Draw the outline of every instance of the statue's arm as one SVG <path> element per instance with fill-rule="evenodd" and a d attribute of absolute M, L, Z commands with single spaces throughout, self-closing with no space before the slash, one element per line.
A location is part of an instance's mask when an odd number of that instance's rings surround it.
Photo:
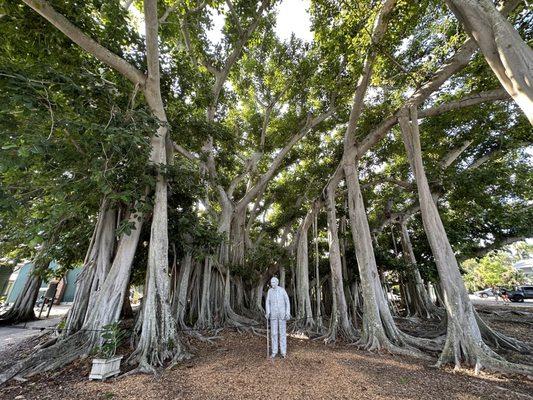
<path fill-rule="evenodd" d="M 270 297 L 271 293 L 270 288 L 267 293 L 265 305 L 266 317 L 268 318 L 270 315 Z"/>
<path fill-rule="evenodd" d="M 284 292 L 285 309 L 285 313 L 286 319 L 289 319 L 290 317 L 290 301 L 287 293 L 285 289 Z"/>

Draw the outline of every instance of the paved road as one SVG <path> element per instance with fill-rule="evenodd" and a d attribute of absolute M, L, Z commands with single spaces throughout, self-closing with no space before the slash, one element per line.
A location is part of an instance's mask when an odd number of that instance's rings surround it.
<path fill-rule="evenodd" d="M 39 328 L 51 327 L 55 326 L 60 322 L 61 318 L 68 310 L 71 306 L 65 306 L 61 305 L 52 307 L 51 313 L 49 318 L 45 318 L 29 322 L 25 324 L 19 324 L 6 327 L 0 327 L 0 352 L 18 343 L 27 338 L 38 335 L 42 332 Z"/>
<path fill-rule="evenodd" d="M 497 301 L 495 301 L 494 297 L 482 298 L 478 296 L 470 294 L 471 301 L 476 305 L 497 306 L 516 307 L 520 308 L 527 307 L 533 308 L 533 299 L 527 299 L 522 303 L 506 302 L 504 303 L 501 298 Z"/>

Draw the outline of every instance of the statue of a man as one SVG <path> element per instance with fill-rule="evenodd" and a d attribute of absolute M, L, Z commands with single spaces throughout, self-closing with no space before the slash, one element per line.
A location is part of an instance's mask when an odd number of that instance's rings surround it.
<path fill-rule="evenodd" d="M 268 291 L 266 299 L 266 318 L 270 320 L 271 328 L 271 340 L 272 350 L 271 357 L 274 358 L 278 352 L 278 339 L 281 352 L 281 356 L 285 359 L 287 350 L 286 341 L 286 321 L 290 319 L 290 303 L 289 298 L 285 289 L 279 286 L 279 282 L 276 277 L 272 277 L 271 282 L 271 287 Z"/>

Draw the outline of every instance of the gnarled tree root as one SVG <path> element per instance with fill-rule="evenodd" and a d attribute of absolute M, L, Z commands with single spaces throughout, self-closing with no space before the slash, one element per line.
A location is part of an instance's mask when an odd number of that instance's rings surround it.
<path fill-rule="evenodd" d="M 509 373 L 525 375 L 533 375 L 533 366 L 530 366 L 508 362 L 481 341 L 468 340 L 453 336 L 448 336 L 444 349 L 439 358 L 436 365 L 438 367 L 442 367 L 449 364 L 453 364 L 456 370 L 461 368 L 463 363 L 467 366 L 474 367 L 476 374 L 483 369 L 494 372 L 501 373 Z"/>
<path fill-rule="evenodd" d="M 212 336 L 206 336 L 201 333 L 197 330 L 193 329 L 184 329 L 183 331 L 186 335 L 191 337 L 202 342 L 205 342 L 213 345 L 215 340 L 220 339 L 220 336 L 216 335 Z"/>
<path fill-rule="evenodd" d="M 301 319 L 297 319 L 291 326 L 290 330 L 293 334 L 304 335 L 310 338 L 312 337 L 315 338 L 317 337 L 322 339 L 327 336 L 325 327 L 321 323 L 317 323 L 313 318 L 305 318 Z"/>
<path fill-rule="evenodd" d="M 338 323 L 330 324 L 330 327 L 327 333 L 319 338 L 323 339 L 325 344 L 334 343 L 339 339 L 350 343 L 352 343 L 358 339 L 359 337 L 357 332 L 353 326 L 345 327 Z"/>
<path fill-rule="evenodd" d="M 191 356 L 184 348 L 180 339 L 175 325 L 164 332 L 160 332 L 156 335 L 151 334 L 141 335 L 137 344 L 136 348 L 127 360 L 130 365 L 138 364 L 136 371 L 140 373 L 155 373 L 157 367 L 162 367 L 167 364 L 171 367 L 183 360 L 190 358 Z"/>
<path fill-rule="evenodd" d="M 314 329 L 316 325 L 315 322 L 312 317 L 308 317 L 306 318 L 297 318 L 291 328 L 291 331 L 300 333 L 301 332 L 305 332 Z"/>
<path fill-rule="evenodd" d="M 483 338 L 488 344 L 492 345 L 496 348 L 501 349 L 511 350 L 519 352 L 523 354 L 532 354 L 533 348 L 530 344 L 525 343 L 521 341 L 498 332 L 489 327 L 478 314 L 479 313 L 475 312 L 476 321 L 478 325 L 480 331 Z"/>
<path fill-rule="evenodd" d="M 31 311 L 21 311 L 13 308 L 3 313 L 5 314 L 0 315 L 0 326 L 4 326 L 11 325 L 19 323 L 27 322 L 36 320 L 37 319 L 32 307 Z"/>
<path fill-rule="evenodd" d="M 408 343 L 405 339 L 409 336 L 405 334 L 402 334 L 402 340 L 399 337 L 398 344 L 393 343 L 383 332 L 364 333 L 361 339 L 353 344 L 359 348 L 372 352 L 384 351 L 393 354 L 412 357 L 425 360 L 430 360 L 434 359 L 412 345 L 416 343 L 420 346 L 421 342 L 415 341 L 416 337 L 408 340 L 413 344 Z"/>
<path fill-rule="evenodd" d="M 241 329 L 247 329 L 251 326 L 255 326 L 258 325 L 258 322 L 252 319 L 243 316 L 238 314 L 230 307 L 226 306 L 223 313 L 224 325 L 230 327 Z"/>
<path fill-rule="evenodd" d="M 412 336 L 400 331 L 399 330 L 399 334 L 401 341 L 410 346 L 417 348 L 421 350 L 432 352 L 438 352 L 442 350 L 445 342 L 445 336 L 441 336 L 434 338 L 421 338 Z"/>
<path fill-rule="evenodd" d="M 59 341 L 52 346 L 40 349 L 27 358 L 15 363 L 0 374 L 0 385 L 16 376 L 21 376 L 28 377 L 36 374 L 61 368 L 70 363 L 78 358 L 88 354 L 92 347 L 92 342 L 89 334 L 80 331 L 72 335 L 65 339 Z"/>

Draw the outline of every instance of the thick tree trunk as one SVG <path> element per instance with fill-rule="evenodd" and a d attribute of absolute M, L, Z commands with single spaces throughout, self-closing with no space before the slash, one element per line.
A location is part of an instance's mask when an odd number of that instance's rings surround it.
<path fill-rule="evenodd" d="M 129 222 L 133 224 L 134 228 L 129 235 L 124 235 L 120 238 L 115 256 L 110 269 L 104 281 L 99 290 L 95 292 L 93 306 L 88 308 L 84 324 L 81 330 L 96 330 L 100 329 L 104 326 L 118 321 L 128 284 L 133 260 L 136 250 L 142 225 L 142 222 L 138 220 L 138 214 L 130 215 Z M 99 338 L 95 338 L 95 344 L 98 344 Z"/>
<path fill-rule="evenodd" d="M 67 336 L 73 334 L 81 328 L 85 320 L 89 304 L 94 301 L 95 295 L 103 283 L 111 266 L 112 256 L 114 248 L 115 234 L 115 211 L 107 209 L 106 201 L 103 201 L 99 214 L 92 241 L 88 250 L 85 260 L 83 269 L 76 282 L 76 290 L 72 306 L 68 313 L 65 326 L 64 335 Z"/>
<path fill-rule="evenodd" d="M 187 252 L 184 257 L 181 263 L 178 281 L 175 296 L 175 302 L 174 306 L 176 315 L 176 319 L 178 326 L 182 328 L 186 327 L 185 318 L 187 307 L 188 302 L 187 301 L 189 283 L 192 267 L 192 254 L 189 252 Z"/>
<path fill-rule="evenodd" d="M 315 310 L 316 317 L 316 321 L 317 329 L 322 329 L 323 323 L 322 319 L 321 304 L 321 287 L 319 267 L 319 259 L 318 236 L 318 213 L 315 213 L 313 224 L 313 230 L 315 253 L 315 274 L 316 286 L 315 290 L 316 306 L 316 312 Z"/>
<path fill-rule="evenodd" d="M 463 363 L 475 367 L 476 371 L 484 367 L 494 370 L 533 374 L 533 368 L 512 364 L 505 361 L 484 343 L 478 322 L 476 313 L 470 300 L 453 251 L 450 244 L 436 205 L 432 197 L 423 165 L 417 117 L 416 106 L 409 109 L 404 109 L 400 116 L 399 121 L 409 162 L 417 183 L 418 194 L 423 223 L 438 270 L 443 294 L 443 300 L 447 314 L 447 334 L 444 348 L 439 358 L 438 365 L 453 363 L 458 368 Z M 491 339 L 501 344 L 507 344 L 510 338 L 506 338 L 506 343 L 499 341 L 484 324 L 485 336 L 490 335 Z"/>
<path fill-rule="evenodd" d="M 172 314 L 170 304 L 170 286 L 168 266 L 167 202 L 167 184 L 164 176 L 158 173 L 152 220 L 147 271 L 145 283 L 147 289 L 143 302 L 143 318 L 141 334 L 135 351 L 130 358 L 139 362 L 139 370 L 145 372 L 151 372 L 155 366 L 162 366 L 166 360 L 176 361 L 183 356 L 180 340 L 177 335 L 176 322 Z M 166 128 L 158 131 L 164 139 Z M 165 151 L 164 144 L 160 150 Z"/>
<path fill-rule="evenodd" d="M 105 280 L 111 266 L 115 240 L 116 212 L 107 208 L 105 201 L 100 211 L 97 224 L 95 228 L 95 233 L 93 242 L 90 247 L 84 265 L 83 270 L 77 280 L 77 285 L 72 307 L 69 311 L 66 321 L 64 335 L 68 336 L 78 331 L 82 326 L 85 320 L 87 314 L 87 310 L 93 308 L 97 292 L 99 291 Z"/>
<path fill-rule="evenodd" d="M 196 322 L 195 327 L 199 329 L 204 329 L 213 327 L 213 324 L 210 298 L 211 300 L 211 281 L 212 273 L 211 261 L 209 257 L 206 257 L 204 261 L 203 271 L 202 276 L 202 285 L 200 305 L 198 318 Z"/>
<path fill-rule="evenodd" d="M 245 236 L 246 224 L 246 207 L 242 208 L 236 208 L 233 214 L 233 217 L 231 221 L 231 227 L 230 234 L 231 240 L 230 244 L 231 262 L 234 265 L 240 266 L 244 265 L 245 252 L 246 244 Z"/>
<path fill-rule="evenodd" d="M 407 285 L 409 289 L 410 302 L 409 304 L 412 309 L 412 315 L 422 318 L 429 319 L 442 316 L 439 309 L 432 303 L 427 292 L 419 270 L 418 270 L 416 258 L 413 250 L 412 245 L 407 227 L 407 222 L 403 220 L 401 222 L 401 244 L 405 261 L 409 264 L 407 273 L 408 281 Z"/>
<path fill-rule="evenodd" d="M 149 372 L 154 371 L 154 367 L 162 366 L 166 360 L 173 363 L 187 355 L 183 350 L 177 331 L 177 324 L 170 305 L 170 288 L 168 256 L 167 181 L 162 171 L 157 171 L 148 256 L 148 263 L 145 283 L 146 291 L 142 307 L 142 326 L 140 336 L 135 350 L 129 360 L 138 362 L 138 370 L 142 372 Z M 145 29 L 146 33 L 146 50 L 148 74 L 144 91 L 145 98 L 153 114 L 158 120 L 160 125 L 156 133 L 151 140 L 151 148 L 150 163 L 157 167 L 167 165 L 167 146 L 168 124 L 160 89 L 159 43 L 158 29 L 157 0 L 144 0 Z"/>
<path fill-rule="evenodd" d="M 129 282 L 132 263 L 139 239 L 142 222 L 142 218 L 136 214 L 129 217 L 129 222 L 135 227 L 129 235 L 123 235 L 120 239 L 112 265 L 106 278 L 100 290 L 95 293 L 95 301 L 92 308 L 88 309 L 84 323 L 81 329 L 73 335 L 58 341 L 55 345 L 37 351 L 30 357 L 12 366 L 0 375 L 0 384 L 18 374 L 30 376 L 35 373 L 53 370 L 61 367 L 71 362 L 82 355 L 87 354 L 93 349 L 101 344 L 101 331 L 104 326 L 118 321 L 122 308 L 126 288 Z"/>
<path fill-rule="evenodd" d="M 24 286 L 16 298 L 14 304 L 7 312 L 0 316 L 0 325 L 14 324 L 16 323 L 30 321 L 36 319 L 34 308 L 42 281 L 41 277 L 36 272 L 39 267 L 39 265 L 34 264 L 30 270 Z"/>
<path fill-rule="evenodd" d="M 221 203 L 222 209 L 219 219 L 218 228 L 218 232 L 223 235 L 224 239 L 223 243 L 220 245 L 218 258 L 220 263 L 224 266 L 229 265 L 231 254 L 231 230 L 232 220 L 234 209 L 233 205 L 227 198 Z"/>
<path fill-rule="evenodd" d="M 533 124 L 533 51 L 509 22 L 496 8 L 492 0 L 446 0 L 446 2 L 471 37 L 476 41 L 486 60 L 502 85 L 524 112 L 529 121 Z"/>
<path fill-rule="evenodd" d="M 171 311 L 170 300 L 170 285 L 168 259 L 167 202 L 167 185 L 166 178 L 158 172 L 156 180 L 149 249 L 147 270 L 145 283 L 146 294 L 143 299 L 142 322 L 141 334 L 136 349 L 130 358 L 131 362 L 139 362 L 138 370 L 144 372 L 152 372 L 156 366 L 162 366 L 168 360 L 174 362 L 182 358 L 184 354 L 177 332 L 176 321 Z M 151 162 L 157 165 L 166 165 L 166 150 L 165 141 L 167 130 L 166 126 L 161 126 L 152 140 L 152 149 Z M 159 111 L 164 114 L 161 102 Z M 152 103 L 147 97 L 148 102 Z"/>
<path fill-rule="evenodd" d="M 342 264 L 340 250 L 335 204 L 335 188 L 331 188 L 327 193 L 326 205 L 327 213 L 328 233 L 329 255 L 332 281 L 334 290 L 333 297 L 335 298 L 336 314 L 331 316 L 331 318 L 338 321 L 338 325 L 336 331 L 330 332 L 328 340 L 331 341 L 335 340 L 337 334 L 347 340 L 354 341 L 356 336 L 355 330 L 349 318 L 347 304 L 344 290 L 344 286 L 342 270 Z"/>
<path fill-rule="evenodd" d="M 235 312 L 231 304 L 231 274 L 229 268 L 226 268 L 226 273 L 224 281 L 222 318 L 224 323 L 229 326 L 240 328 L 250 325 L 254 325 L 255 321 L 249 318 L 240 315 Z"/>
<path fill-rule="evenodd" d="M 392 347 L 384 328 L 383 321 L 391 321 L 392 317 L 386 303 L 380 281 L 374 254 L 369 227 L 359 182 L 358 172 L 355 163 L 347 163 L 344 167 L 348 189 L 348 201 L 351 230 L 354 243 L 361 284 L 361 290 L 363 298 L 363 313 L 362 336 L 359 344 L 370 350 Z M 385 314 L 382 321 L 381 310 Z M 391 325 L 389 329 L 395 329 Z"/>
<path fill-rule="evenodd" d="M 348 189 L 348 204 L 351 229 L 355 248 L 361 284 L 361 291 L 363 298 L 363 313 L 362 334 L 358 344 L 364 348 L 370 350 L 385 349 L 394 353 L 405 354 L 422 358 L 422 354 L 413 347 L 433 348 L 439 345 L 421 339 L 413 338 L 403 333 L 396 327 L 379 278 L 366 212 L 359 182 L 357 163 L 346 162 L 344 167 Z"/>
<path fill-rule="evenodd" d="M 313 215 L 311 211 L 306 216 L 299 230 L 297 240 L 296 274 L 296 299 L 297 303 L 296 312 L 296 323 L 297 329 L 305 329 L 312 328 L 314 325 L 309 288 L 308 250 L 308 230 L 313 219 Z"/>

